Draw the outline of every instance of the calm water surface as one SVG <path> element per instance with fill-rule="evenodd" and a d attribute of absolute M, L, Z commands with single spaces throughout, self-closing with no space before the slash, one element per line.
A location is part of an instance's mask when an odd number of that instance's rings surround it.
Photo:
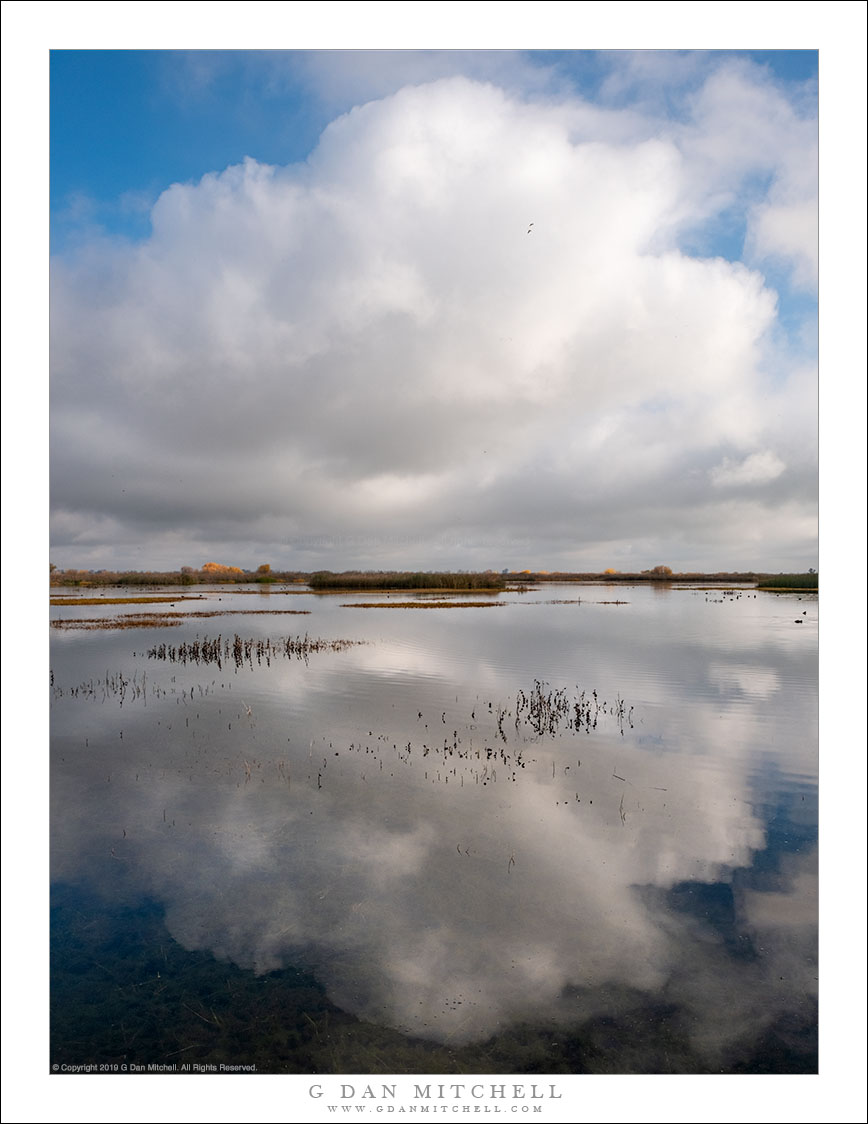
<path fill-rule="evenodd" d="M 413 595 L 316 595 L 255 588 L 167 590 L 176 603 L 87 607 L 73 594 L 51 619 L 69 621 L 169 612 L 178 623 L 116 629 L 51 629 L 53 982 L 52 1062 L 256 1060 L 260 1072 L 811 1072 L 816 1070 L 817 918 L 817 597 L 654 587 L 552 585 L 498 596 L 491 607 L 388 609 Z M 353 645 L 286 653 L 285 640 L 305 636 Z"/>

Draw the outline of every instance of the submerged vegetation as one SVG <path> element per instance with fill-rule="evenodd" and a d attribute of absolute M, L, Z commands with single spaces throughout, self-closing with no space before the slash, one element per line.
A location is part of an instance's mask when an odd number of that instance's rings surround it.
<path fill-rule="evenodd" d="M 619 694 L 613 704 L 601 699 L 596 690 L 571 697 L 565 689 L 554 689 L 547 683 L 535 679 L 533 688 L 529 693 L 519 690 L 515 705 L 515 726 L 517 731 L 523 721 L 538 737 L 548 734 L 554 738 L 563 722 L 568 730 L 589 732 L 596 728 L 599 717 L 607 714 L 615 717 L 623 736 L 625 724 L 632 728 L 633 707 L 628 707 Z M 499 732 L 503 735 L 500 721 Z"/>
<path fill-rule="evenodd" d="M 246 664 L 252 668 L 254 661 L 259 665 L 270 666 L 272 658 L 301 659 L 306 661 L 311 654 L 327 651 L 341 651 L 366 641 L 338 639 L 332 640 L 308 637 L 289 637 L 273 640 L 269 638 L 259 639 L 243 639 L 237 634 L 232 638 L 224 638 L 219 635 L 215 638 L 197 638 L 193 641 L 175 646 L 162 643 L 147 650 L 147 658 L 178 663 L 215 664 L 222 669 L 224 662 L 228 665 L 234 664 L 237 669 Z"/>

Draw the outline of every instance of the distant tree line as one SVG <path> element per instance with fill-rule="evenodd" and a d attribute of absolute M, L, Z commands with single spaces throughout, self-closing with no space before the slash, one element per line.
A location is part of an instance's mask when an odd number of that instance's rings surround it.
<path fill-rule="evenodd" d="M 756 583 L 766 575 L 755 572 L 676 572 L 667 566 L 657 566 L 652 569 L 636 572 L 623 572 L 612 569 L 590 572 L 532 572 L 524 571 L 512 577 L 524 583 L 543 582 L 623 582 L 627 583 L 650 582 L 709 582 Z"/>
<path fill-rule="evenodd" d="M 661 565 L 641 572 L 622 572 L 609 569 L 602 572 L 523 572 L 511 575 L 513 580 L 518 580 L 524 584 L 539 582 L 619 582 L 635 584 L 639 582 L 716 583 L 751 584 L 763 589 L 784 588 L 818 589 L 818 574 L 814 570 L 801 574 L 771 574 L 752 571 L 746 572 L 721 571 L 715 572 L 674 572 L 670 567 Z"/>
<path fill-rule="evenodd" d="M 313 590 L 384 590 L 388 589 L 445 590 L 503 590 L 507 582 L 502 576 L 491 571 L 481 573 L 411 572 L 386 571 L 370 572 L 351 571 L 340 573 L 321 571 L 310 575 L 308 581 Z"/>
<path fill-rule="evenodd" d="M 184 565 L 180 570 L 166 572 L 156 571 L 62 570 L 52 565 L 49 582 L 53 586 L 188 586 L 197 584 L 232 583 L 305 583 L 308 574 L 296 571 L 275 571 L 267 564 L 263 564 L 255 571 L 244 570 L 238 567 L 221 565 L 216 563 L 206 563 L 200 570 Z"/>
<path fill-rule="evenodd" d="M 330 572 L 275 571 L 266 563 L 253 570 L 207 562 L 199 569 L 187 566 L 168 572 L 154 571 L 64 570 L 51 563 L 50 568 L 50 586 L 187 586 L 199 584 L 273 584 L 308 584 L 315 590 L 376 590 L 399 589 L 432 590 L 501 590 L 516 582 L 527 585 L 543 582 L 616 582 L 625 583 L 648 582 L 704 582 L 753 584 L 766 589 L 818 589 L 818 575 L 814 570 L 801 574 L 773 574 L 753 572 L 673 572 L 670 567 L 662 566 L 639 572 L 620 572 L 610 569 L 600 572 L 504 572 L 362 571 Z"/>

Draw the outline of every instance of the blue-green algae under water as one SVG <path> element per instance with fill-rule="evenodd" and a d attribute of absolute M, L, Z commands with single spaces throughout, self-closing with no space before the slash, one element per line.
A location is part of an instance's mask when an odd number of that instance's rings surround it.
<path fill-rule="evenodd" d="M 552 585 L 491 598 L 499 606 L 411 611 L 387 606 L 407 594 L 324 597 L 281 590 L 205 589 L 205 599 L 164 607 L 183 616 L 123 629 L 69 627 L 77 620 L 124 620 L 136 605 L 54 607 L 51 664 L 52 1066 L 250 1064 L 260 1073 L 508 1073 L 513 1074 L 814 1073 L 817 1066 L 817 596 L 736 589 Z M 383 608 L 356 609 L 354 601 L 381 601 Z"/>

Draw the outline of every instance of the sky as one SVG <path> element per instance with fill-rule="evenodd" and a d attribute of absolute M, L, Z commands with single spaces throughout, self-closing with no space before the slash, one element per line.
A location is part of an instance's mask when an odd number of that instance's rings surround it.
<path fill-rule="evenodd" d="M 817 566 L 818 55 L 816 51 L 364 51 L 58 50 L 51 53 L 51 561 L 61 568 L 170 570 L 215 561 L 244 568 L 348 569 L 642 570 L 662 563 L 678 570 L 796 570 Z"/>

